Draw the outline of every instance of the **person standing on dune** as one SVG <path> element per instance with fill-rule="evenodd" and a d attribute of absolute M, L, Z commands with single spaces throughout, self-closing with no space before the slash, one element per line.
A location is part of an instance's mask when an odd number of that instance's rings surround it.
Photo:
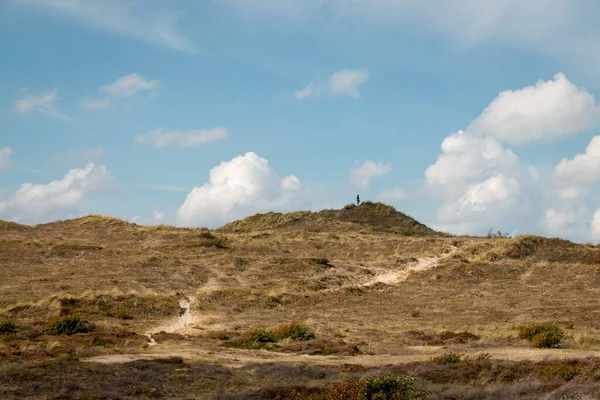
<path fill-rule="evenodd" d="M 357 206 L 360 205 L 360 199 L 359 194 L 357 194 L 356 203 L 357 201 Z"/>

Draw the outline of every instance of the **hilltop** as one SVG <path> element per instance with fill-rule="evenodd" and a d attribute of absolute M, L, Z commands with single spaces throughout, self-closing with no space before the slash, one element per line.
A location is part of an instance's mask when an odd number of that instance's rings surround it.
<path fill-rule="evenodd" d="M 263 214 L 258 214 L 227 224 L 219 229 L 220 231 L 245 232 L 263 230 L 302 230 L 314 232 L 333 231 L 369 230 L 393 233 L 409 236 L 416 235 L 421 236 L 437 234 L 436 232 L 418 221 L 388 205 L 366 201 L 358 205 L 350 204 L 339 210 L 325 210 L 317 212 L 301 211 L 283 214 L 270 212 Z"/>
<path fill-rule="evenodd" d="M 416 377 L 416 388 L 433 390 L 429 399 L 518 399 L 599 397 L 600 361 L 600 296 L 600 247 L 529 235 L 512 238 L 455 236 L 439 233 L 387 205 L 369 202 L 336 210 L 257 214 L 216 230 L 138 225 L 112 217 L 96 215 L 32 226 L 0 222 L 0 322 L 0 392 L 3 398 L 47 398 L 302 399 L 340 382 L 382 373 Z M 556 324 L 564 335 L 556 348 L 538 348 L 519 336 L 520 326 L 535 324 Z M 73 316 L 81 319 L 73 335 L 56 335 L 57 319 Z M 294 389 L 305 397 L 291 397 Z"/>

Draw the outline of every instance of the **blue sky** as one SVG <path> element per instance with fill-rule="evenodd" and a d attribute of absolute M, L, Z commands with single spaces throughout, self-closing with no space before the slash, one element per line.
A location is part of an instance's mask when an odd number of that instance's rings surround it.
<path fill-rule="evenodd" d="M 593 19 L 600 7 L 594 2 L 579 0 L 492 0 L 481 4 L 465 0 L 351 0 L 217 0 L 189 1 L 0 0 L 0 218 L 31 224 L 93 213 L 108 214 L 146 224 L 164 223 L 213 227 L 256 212 L 340 207 L 353 201 L 358 192 L 363 200 L 384 201 L 436 228 L 455 233 L 485 234 L 490 227 L 515 234 L 528 232 L 594 242 L 600 241 L 600 140 L 594 141 L 600 120 L 595 95 L 599 91 L 600 31 Z"/>

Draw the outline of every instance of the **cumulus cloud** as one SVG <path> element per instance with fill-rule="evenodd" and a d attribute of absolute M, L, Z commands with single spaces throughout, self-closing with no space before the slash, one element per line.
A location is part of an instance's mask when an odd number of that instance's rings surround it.
<path fill-rule="evenodd" d="M 357 87 L 365 83 L 369 78 L 369 72 L 365 69 L 360 69 L 356 70 L 348 69 L 344 69 L 341 71 L 335 72 L 330 76 L 328 80 L 324 82 L 320 79 L 310 82 L 304 89 L 297 91 L 292 95 L 298 100 L 304 100 L 317 98 L 323 96 L 348 96 L 352 98 L 356 98 L 360 97 Z"/>
<path fill-rule="evenodd" d="M 367 161 L 359 166 L 355 164 L 350 172 L 349 179 L 350 184 L 364 191 L 370 187 L 370 182 L 373 178 L 380 177 L 391 171 L 392 166 L 389 164 L 377 163 L 373 161 Z"/>
<path fill-rule="evenodd" d="M 9 194 L 0 201 L 0 218 L 25 223 L 38 223 L 64 217 L 74 212 L 82 201 L 88 196 L 108 189 L 113 181 L 112 175 L 105 166 L 89 163 L 82 169 L 72 169 L 60 180 L 56 180 L 46 184 L 23 183 L 16 192 Z"/>
<path fill-rule="evenodd" d="M 555 170 L 551 182 L 544 182 L 537 167 L 523 165 L 519 157 L 505 144 L 523 144 L 577 134 L 590 128 L 598 122 L 598 108 L 592 95 L 584 89 L 575 86 L 559 73 L 551 81 L 539 81 L 534 85 L 518 90 L 501 92 L 467 128 L 445 138 L 441 146 L 442 152 L 435 163 L 425 170 L 425 185 L 427 192 L 443 199 L 432 226 L 454 233 L 482 233 L 490 228 L 525 230 L 560 236 L 581 240 L 589 235 L 589 213 L 586 201 L 589 193 L 581 183 L 600 179 L 600 164 L 597 160 L 600 153 L 600 139 L 593 140 L 584 153 L 571 160 L 562 160 Z"/>
<path fill-rule="evenodd" d="M 408 195 L 406 191 L 402 188 L 393 188 L 395 189 L 385 190 L 380 192 L 378 196 L 379 201 L 388 204 L 394 204 L 400 201 L 407 199 Z"/>
<path fill-rule="evenodd" d="M 11 157 L 13 153 L 13 152 L 12 148 L 8 147 L 3 147 L 5 148 L 0 149 L 0 171 L 7 169 L 11 162 Z"/>
<path fill-rule="evenodd" d="M 220 127 L 207 130 L 196 130 L 180 132 L 181 131 L 167 131 L 161 128 L 145 134 L 136 136 L 134 140 L 136 144 L 150 145 L 155 148 L 178 147 L 192 147 L 224 139 L 227 135 L 227 129 Z"/>
<path fill-rule="evenodd" d="M 546 81 L 539 80 L 534 86 L 529 86 L 519 90 L 508 90 L 501 92 L 497 98 L 492 101 L 478 118 L 466 130 L 477 134 L 494 136 L 505 143 L 514 144 L 522 144 L 540 140 L 550 140 L 565 136 L 574 135 L 589 129 L 598 123 L 600 114 L 594 98 L 587 90 L 579 88 L 569 81 L 564 74 L 559 73 L 554 76 L 554 80 Z"/>
<path fill-rule="evenodd" d="M 426 169 L 425 174 L 427 186 L 438 194 L 449 195 L 464 192 L 465 187 L 489 178 L 500 173 L 511 174 L 518 168 L 520 163 L 519 159 L 511 150 L 506 148 L 494 137 L 480 137 L 463 131 L 459 131 L 445 138 L 441 144 L 442 154 L 438 157 L 437 161 Z"/>
<path fill-rule="evenodd" d="M 42 12 L 45 17 L 58 16 L 90 29 L 94 29 L 173 49 L 184 52 L 193 53 L 194 48 L 190 41 L 179 32 L 176 14 L 163 7 L 155 9 L 151 8 L 153 2 L 133 2 L 126 0 L 99 1 L 95 0 L 16 0 L 15 2 L 36 11 Z"/>
<path fill-rule="evenodd" d="M 290 211 L 296 207 L 301 188 L 300 182 L 297 177 L 291 176 L 280 178 L 267 160 L 251 152 L 234 158 L 215 167 L 210 171 L 209 182 L 200 187 L 193 188 L 179 209 L 177 215 L 179 221 L 183 224 L 189 226 L 202 226 L 215 227 L 238 218 L 242 218 L 258 212 L 277 211 Z"/>
<path fill-rule="evenodd" d="M 92 111 L 109 107 L 115 99 L 129 98 L 139 92 L 148 93 L 150 97 L 155 95 L 160 82 L 159 80 L 148 80 L 136 73 L 132 73 L 121 77 L 109 84 L 101 86 L 97 95 L 83 99 L 80 104 L 85 110 Z"/>
<path fill-rule="evenodd" d="M 594 136 L 586 148 L 585 153 L 576 155 L 572 160 L 562 159 L 559 164 L 555 167 L 554 175 L 556 179 L 571 184 L 575 183 L 582 184 L 589 183 L 600 179 L 600 136 Z"/>
<path fill-rule="evenodd" d="M 555 167 L 547 188 L 545 213 L 539 221 L 544 234 L 570 238 L 581 241 L 595 239 L 594 232 L 594 224 L 595 218 L 593 211 L 597 204 L 597 184 L 600 179 L 600 164 L 598 160 L 600 156 L 600 136 L 596 136 L 591 140 L 584 153 L 576 155 L 573 159 L 562 159 Z"/>
<path fill-rule="evenodd" d="M 14 109 L 21 114 L 28 114 L 32 112 L 37 112 L 49 116 L 65 120 L 70 120 L 69 116 L 61 112 L 56 108 L 55 104 L 60 98 L 58 95 L 58 90 L 57 89 L 47 92 L 43 92 L 36 95 L 30 95 L 26 94 L 15 102 Z"/>

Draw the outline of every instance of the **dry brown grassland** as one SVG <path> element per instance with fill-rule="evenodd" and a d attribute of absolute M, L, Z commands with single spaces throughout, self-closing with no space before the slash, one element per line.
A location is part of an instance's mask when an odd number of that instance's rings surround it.
<path fill-rule="evenodd" d="M 369 202 L 336 210 L 257 215 L 213 231 L 162 226 L 140 226 L 105 216 L 90 216 L 31 227 L 0 221 L 0 332 L 0 398 L 95 399 L 165 398 L 172 399 L 332 398 L 323 393 L 336 382 L 350 382 L 378 374 L 416 377 L 415 388 L 431 391 L 427 399 L 600 399 L 600 247 L 532 236 L 509 238 L 460 237 L 437 233 L 391 207 Z M 519 326 L 550 323 L 562 329 L 561 343 L 551 348 L 539 348 L 519 336 Z M 51 334 L 58 323 L 74 324 L 73 315 L 81 322 L 68 334 Z"/>

